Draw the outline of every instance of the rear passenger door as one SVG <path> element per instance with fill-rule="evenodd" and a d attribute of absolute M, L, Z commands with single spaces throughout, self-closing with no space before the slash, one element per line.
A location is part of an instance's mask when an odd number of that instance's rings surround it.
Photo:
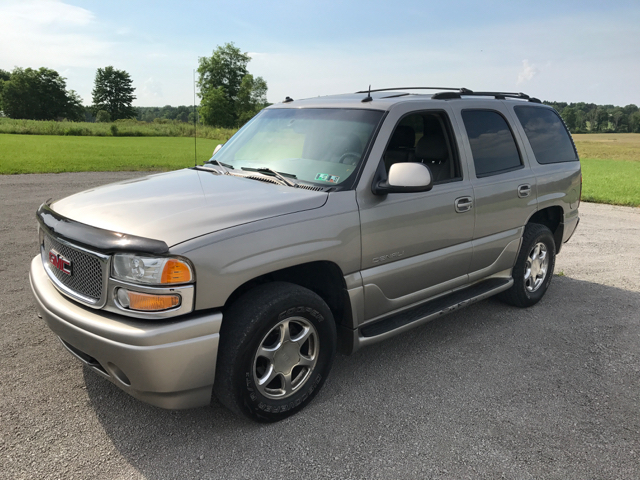
<path fill-rule="evenodd" d="M 525 224 L 536 208 L 536 180 L 526 160 L 520 139 L 507 120 L 510 116 L 501 101 L 496 100 L 474 102 L 474 107 L 457 106 L 456 116 L 461 126 L 467 134 L 463 144 L 468 154 L 475 200 L 475 227 L 473 237 L 473 252 L 468 279 L 472 282 L 484 277 L 502 272 L 506 275 L 515 262 Z"/>

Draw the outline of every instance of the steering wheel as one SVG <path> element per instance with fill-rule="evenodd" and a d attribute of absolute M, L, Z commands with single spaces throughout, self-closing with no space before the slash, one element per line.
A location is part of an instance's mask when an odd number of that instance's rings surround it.
<path fill-rule="evenodd" d="M 339 160 L 338 163 L 346 163 L 350 165 L 354 165 L 360 160 L 361 156 L 361 154 L 357 152 L 346 152 L 341 155 Z M 354 158 L 354 160 L 350 162 L 345 162 L 345 160 L 350 157 Z"/>

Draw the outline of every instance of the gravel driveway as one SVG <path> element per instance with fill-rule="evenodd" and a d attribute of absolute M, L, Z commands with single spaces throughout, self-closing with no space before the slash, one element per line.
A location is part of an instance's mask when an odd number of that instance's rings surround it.
<path fill-rule="evenodd" d="M 219 405 L 187 411 L 166 411 L 138 402 L 85 368 L 67 353 L 36 314 L 27 276 L 29 261 L 37 252 L 35 211 L 41 202 L 98 185 L 142 174 L 138 173 L 78 173 L 50 175 L 0 176 L 1 226 L 0 296 L 0 478 L 123 479 L 244 478 L 257 479 L 374 478 L 397 479 L 438 478 L 589 479 L 640 479 L 640 209 L 582 203 L 580 228 L 558 258 L 555 277 L 544 300 L 531 309 L 519 310 L 490 299 L 348 357 L 338 356 L 328 382 L 313 403 L 300 414 L 275 425 L 257 425 L 232 415 Z"/>

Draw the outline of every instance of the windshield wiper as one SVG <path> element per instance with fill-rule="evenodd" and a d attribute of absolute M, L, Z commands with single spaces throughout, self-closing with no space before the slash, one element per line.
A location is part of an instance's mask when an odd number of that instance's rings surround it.
<path fill-rule="evenodd" d="M 234 169 L 233 165 L 228 164 L 221 162 L 216 159 L 212 158 L 206 162 L 204 163 L 217 163 L 223 170 L 224 174 L 228 175 L 230 174 L 228 170 L 226 169 L 229 168 Z"/>
<path fill-rule="evenodd" d="M 285 177 L 296 179 L 297 178 L 295 174 L 291 174 L 282 172 L 278 172 L 270 168 L 266 167 L 257 168 L 247 167 L 241 167 L 242 170 L 248 171 L 252 171 L 264 174 L 270 174 L 275 177 L 279 179 L 288 186 L 292 187 L 296 187 L 298 185 L 292 181 Z"/>

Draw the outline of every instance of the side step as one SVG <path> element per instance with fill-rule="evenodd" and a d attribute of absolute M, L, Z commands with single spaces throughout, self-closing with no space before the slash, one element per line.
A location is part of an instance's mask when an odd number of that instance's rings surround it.
<path fill-rule="evenodd" d="M 397 314 L 360 328 L 359 346 L 364 346 L 382 340 L 410 329 L 420 324 L 425 323 L 440 316 L 480 301 L 507 289 L 513 285 L 513 278 L 493 278 L 473 285 L 403 311 Z"/>

